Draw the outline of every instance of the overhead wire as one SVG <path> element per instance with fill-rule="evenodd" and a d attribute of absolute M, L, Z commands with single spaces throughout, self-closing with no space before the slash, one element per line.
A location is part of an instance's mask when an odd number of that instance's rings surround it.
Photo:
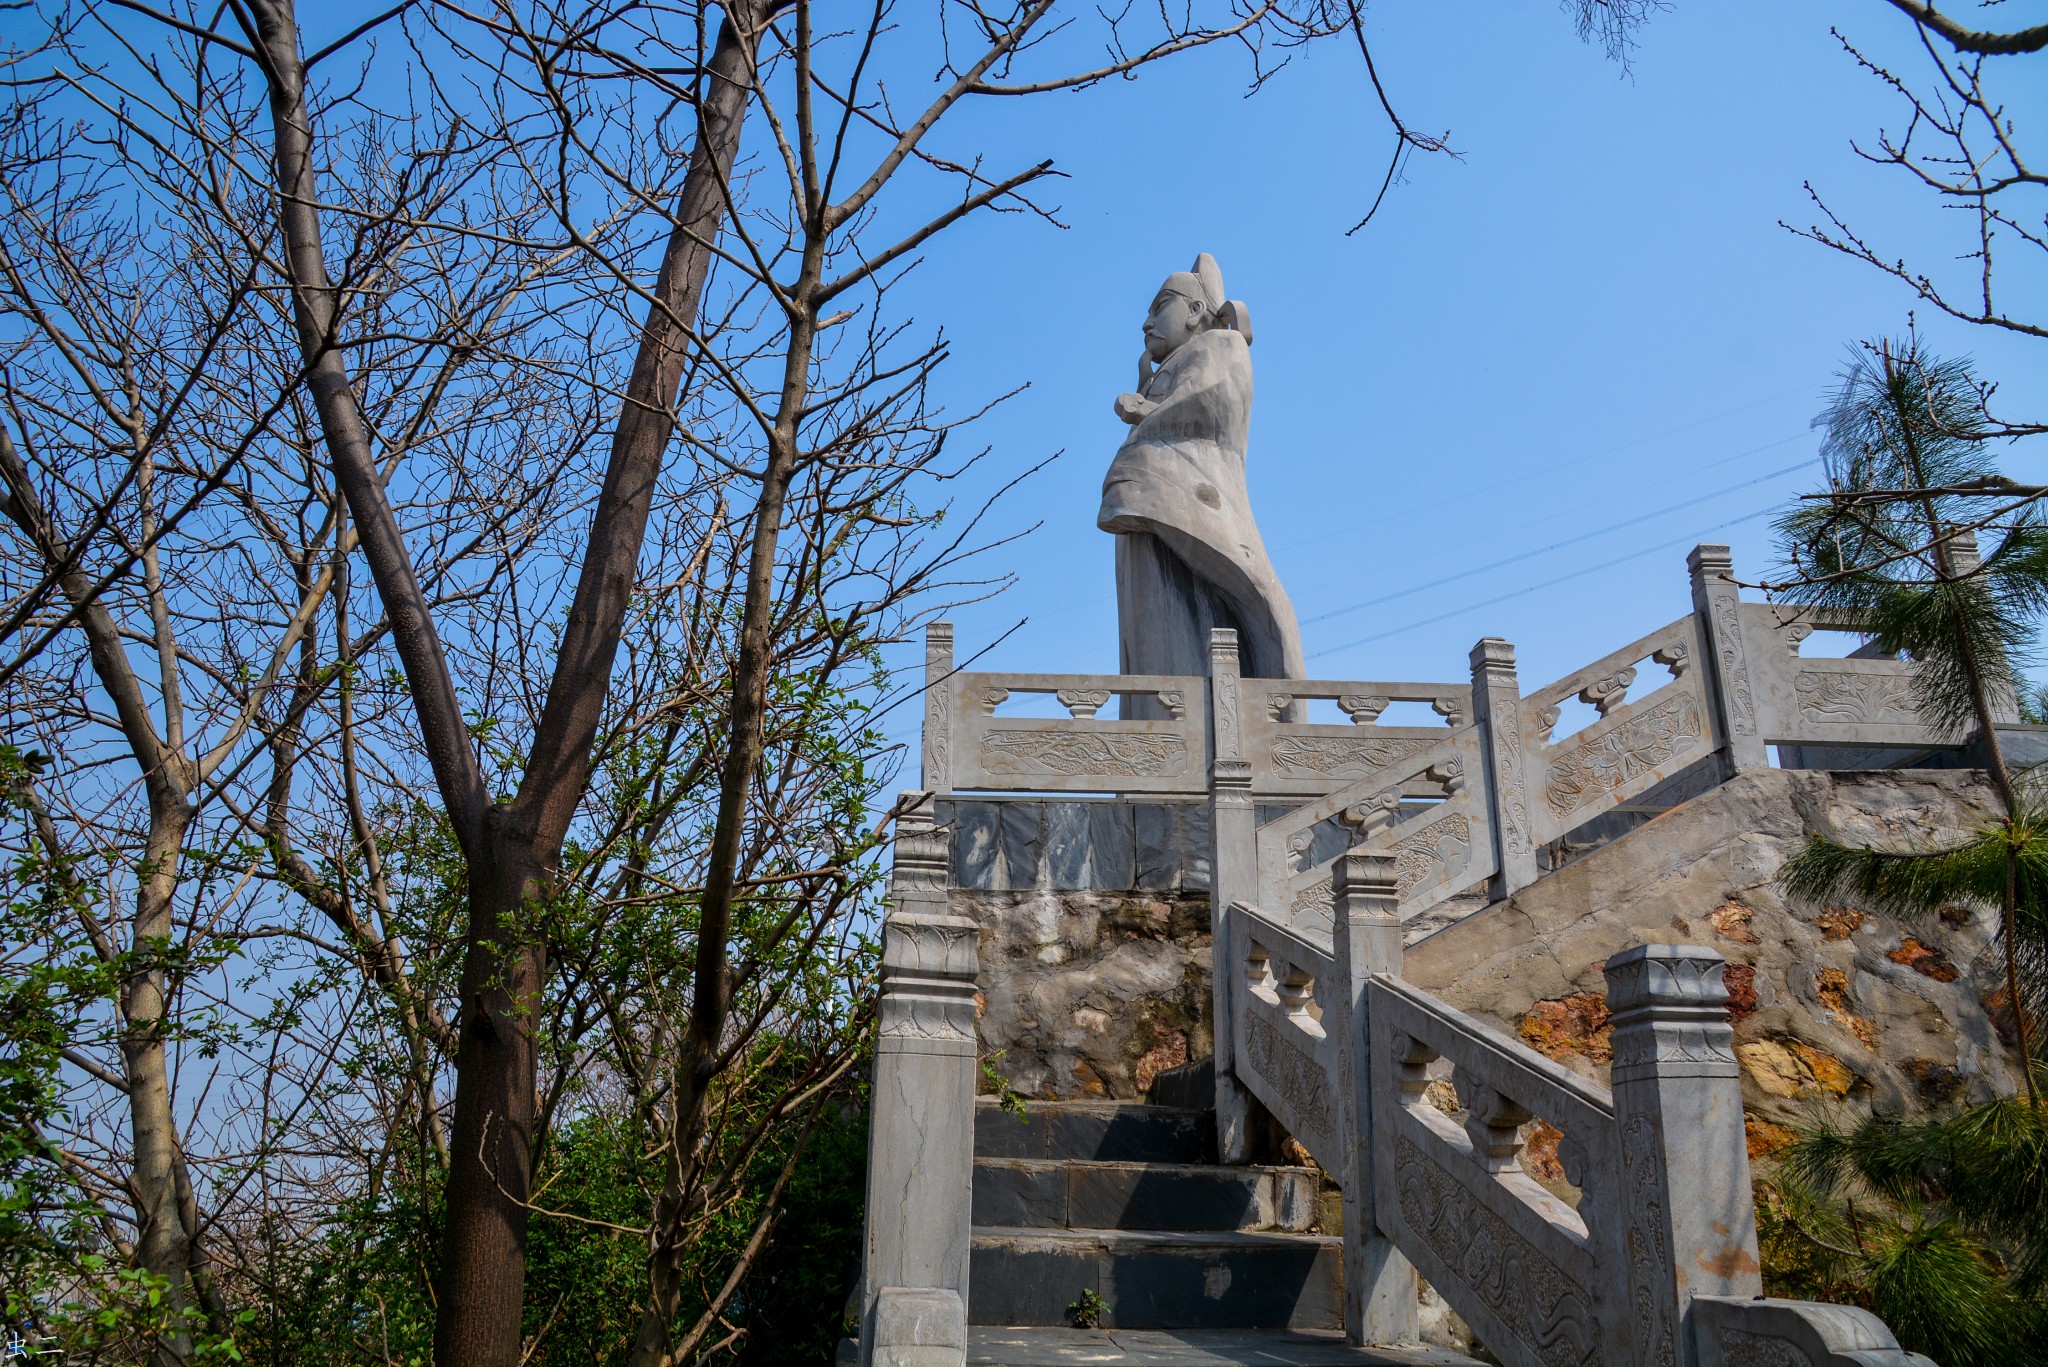
<path fill-rule="evenodd" d="M 1814 457 L 1749 480 L 1688 499 L 1556 542 L 1424 583 L 1410 586 L 1367 600 L 1331 610 L 1302 620 L 1301 626 L 1314 625 L 1523 562 L 1725 496 L 1819 464 L 1819 457 Z"/>
<path fill-rule="evenodd" d="M 1803 385 L 1735 407 L 1719 411 L 1696 420 L 1524 471 L 1491 484 L 1494 490 L 1512 487 L 1599 459 L 1673 436 L 1810 391 L 1810 386 Z M 1467 501 L 1469 494 L 1462 490 L 1431 501 L 1416 503 L 1404 501 L 1397 510 L 1351 522 L 1340 528 L 1276 544 L 1273 549 L 1282 553 L 1325 541 L 1339 535 L 1349 535 L 1439 507 Z M 1039 622 L 1089 609 L 1114 599 L 1114 592 L 1069 600 L 1061 606 L 1029 615 L 1027 620 Z M 1702 473 L 1809 436 L 1805 430 L 1695 467 L 1694 473 Z"/>
<path fill-rule="evenodd" d="M 1524 586 L 1500 595 L 1472 603 L 1349 642 L 1310 653 L 1307 658 L 1320 658 L 1440 623 L 1481 608 L 1491 606 L 1615 567 L 1697 539 L 1710 533 L 1754 521 L 1778 511 L 1775 504 L 1734 519 L 1537 583 Z"/>

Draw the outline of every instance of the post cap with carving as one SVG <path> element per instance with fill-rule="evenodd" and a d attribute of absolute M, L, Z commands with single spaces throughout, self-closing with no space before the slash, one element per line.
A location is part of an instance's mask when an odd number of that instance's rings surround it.
<path fill-rule="evenodd" d="M 1729 1000 L 1723 979 L 1726 963 L 1722 956 L 1711 948 L 1696 945 L 1646 944 L 1630 948 L 1609 958 L 1604 965 L 1608 1009 L 1615 1017 L 1638 1009 L 1725 1007 Z"/>

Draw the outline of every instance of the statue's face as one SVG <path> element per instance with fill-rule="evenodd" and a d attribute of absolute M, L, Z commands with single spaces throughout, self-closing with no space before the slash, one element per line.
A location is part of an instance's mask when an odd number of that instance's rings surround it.
<path fill-rule="evenodd" d="M 1163 289 L 1154 299 L 1143 328 L 1147 354 L 1155 364 L 1162 363 L 1177 349 L 1200 331 L 1201 305 L 1180 294 Z"/>

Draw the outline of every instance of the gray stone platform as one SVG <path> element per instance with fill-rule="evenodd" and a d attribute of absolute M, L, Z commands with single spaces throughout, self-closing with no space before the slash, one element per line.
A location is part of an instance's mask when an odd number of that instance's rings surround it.
<path fill-rule="evenodd" d="M 980 1227 L 973 1230 L 970 1324 L 1057 1326 L 1083 1289 L 1095 1291 L 1106 1302 L 1105 1319 L 1118 1325 L 1144 1329 L 1226 1327 L 1333 1329 L 1342 1327 L 1342 1240 L 1334 1237 L 1275 1231 L 1193 1231 Z"/>
<path fill-rule="evenodd" d="M 972 1208 L 974 1226 L 1191 1231 L 1271 1229 L 1304 1233 L 1316 1222 L 1320 1173 L 1311 1167 L 1251 1166 L 1234 1167 L 1169 1163 L 1072 1162 L 1063 1160 L 980 1158 L 976 1159 Z"/>
<path fill-rule="evenodd" d="M 1380 1367 L 1384 1365 L 1430 1364 L 1445 1367 L 1477 1367 L 1477 1359 L 1426 1347 L 1367 1349 L 1350 1347 L 1336 1331 L 1286 1332 L 1242 1330 L 1080 1330 L 1060 1328 L 971 1328 L 968 1332 L 968 1367 Z M 850 1367 L 855 1359 L 851 1341 L 840 1346 L 839 1367 Z"/>

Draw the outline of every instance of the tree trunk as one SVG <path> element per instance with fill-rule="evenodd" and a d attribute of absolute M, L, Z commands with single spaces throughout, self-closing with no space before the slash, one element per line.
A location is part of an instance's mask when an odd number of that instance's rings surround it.
<path fill-rule="evenodd" d="M 2030 1107 L 2039 1105 L 2033 1078 L 2028 1026 L 2019 993 L 2016 937 L 2017 853 L 2010 840 L 2019 805 L 2018 794 L 1996 730 L 1996 718 L 1985 680 L 1977 644 L 1967 624 L 1957 621 L 1957 645 L 1967 678 L 1987 768 L 2004 807 L 2007 838 L 2001 924 L 2007 997 L 2012 1010 L 2023 1081 Z M 1922 494 L 1919 504 L 1929 532 L 1938 582 L 1945 586 L 1960 581 L 1948 529 L 1931 495 Z M 1901 421 L 1906 457 L 1915 486 L 1924 489 L 1928 483 L 1911 421 Z M 1888 354 L 1885 361 L 1888 379 L 1892 376 L 1892 363 Z M 1902 420 L 1905 416 L 1903 406 L 1894 406 Z"/>
<path fill-rule="evenodd" d="M 470 866 L 470 936 L 461 985 L 461 1016 L 445 1218 L 437 1292 L 435 1363 L 506 1367 L 519 1361 L 537 1068 L 535 1034 L 546 965 L 545 951 L 527 920 L 532 906 L 546 896 L 546 878 L 528 843 L 504 833 L 493 819 L 487 859 Z"/>
<path fill-rule="evenodd" d="M 138 1225 L 137 1266 L 166 1281 L 165 1302 L 173 1327 L 153 1348 L 152 1367 L 182 1367 L 191 1360 L 194 1345 L 183 1315 L 190 1303 L 189 1275 L 196 1235 L 180 1192 L 183 1157 L 173 1110 L 166 1051 L 166 980 L 160 954 L 173 933 L 172 912 L 184 836 L 191 820 L 191 810 L 181 796 L 152 794 L 150 826 L 143 865 L 139 867 L 131 948 L 138 961 L 122 990 L 124 1025 L 120 1041 L 132 1128 L 131 1196 Z"/>
<path fill-rule="evenodd" d="M 534 1020 L 545 972 L 545 954 L 527 923 L 527 908 L 547 898 L 568 831 L 587 785 L 589 760 L 635 579 L 654 491 L 674 430 L 674 406 L 727 198 L 753 76 L 760 12 L 745 0 L 728 3 L 705 81 L 698 132 L 617 428 L 549 690 L 516 799 L 494 803 L 481 776 L 442 647 L 377 467 L 338 340 L 342 303 L 324 263 L 312 154 L 314 141 L 292 0 L 251 0 L 252 29 L 269 87 L 282 234 L 299 339 L 323 435 L 389 621 L 442 799 L 469 871 L 470 907 L 435 1348 L 438 1367 L 513 1367 L 519 1361 L 527 1212 L 536 1094 Z"/>

